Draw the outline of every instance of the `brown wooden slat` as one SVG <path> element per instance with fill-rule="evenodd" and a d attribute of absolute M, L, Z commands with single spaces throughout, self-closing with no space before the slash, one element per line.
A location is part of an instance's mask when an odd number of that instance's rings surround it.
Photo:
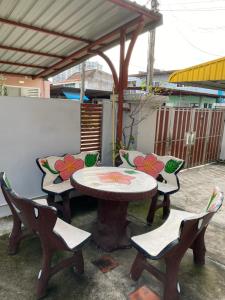
<path fill-rule="evenodd" d="M 101 131 L 102 130 L 90 130 L 92 131 L 86 130 L 82 130 L 81 133 L 82 131 L 82 136 L 87 136 L 100 135 Z"/>
<path fill-rule="evenodd" d="M 101 140 L 101 136 L 100 133 L 97 135 L 91 135 L 85 136 L 87 135 L 82 135 L 82 138 L 80 139 L 85 140 L 89 140 L 96 139 Z"/>
<path fill-rule="evenodd" d="M 82 120 L 87 120 L 85 119 L 92 120 L 96 120 L 94 119 L 101 120 L 102 119 L 102 115 L 93 115 L 95 116 L 91 115 L 87 115 L 83 114 L 82 116 Z"/>
<path fill-rule="evenodd" d="M 98 146 L 92 145 L 81 145 L 81 149 L 84 150 L 101 150 L 101 146 L 97 145 Z"/>
<path fill-rule="evenodd" d="M 89 142 L 83 141 L 81 139 L 81 145 L 85 145 L 96 146 L 100 146 L 101 142 L 100 144 L 100 141 L 87 141 Z"/>
<path fill-rule="evenodd" d="M 84 107 L 102 107 L 102 104 L 98 104 L 86 103 L 82 103 L 81 106 Z"/>
<path fill-rule="evenodd" d="M 102 141 L 98 138 L 92 138 L 94 137 L 87 139 L 83 139 L 82 137 L 81 142 L 81 144 L 87 143 L 85 144 L 95 143 L 99 143 Z"/>
<path fill-rule="evenodd" d="M 101 151 L 101 136 L 102 118 L 102 114 L 103 108 L 102 104 L 82 104 L 81 107 L 81 151 L 85 151 L 94 150 Z"/>
<path fill-rule="evenodd" d="M 101 122 L 95 122 L 97 121 L 93 122 L 88 122 L 82 121 L 81 126 L 85 126 L 89 128 L 92 127 L 101 127 Z"/>
<path fill-rule="evenodd" d="M 89 106 L 91 107 L 81 107 L 81 110 L 84 111 L 102 111 L 103 108 L 101 107 Z"/>
<path fill-rule="evenodd" d="M 90 124 L 94 123 L 95 124 L 96 123 L 101 124 L 102 123 L 100 119 L 99 120 L 93 119 L 94 120 L 90 119 L 83 119 L 85 120 L 81 119 L 81 123 L 87 124 L 90 123 Z"/>

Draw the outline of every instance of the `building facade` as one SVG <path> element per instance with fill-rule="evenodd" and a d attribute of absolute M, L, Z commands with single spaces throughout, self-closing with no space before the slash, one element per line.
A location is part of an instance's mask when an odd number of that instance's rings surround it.
<path fill-rule="evenodd" d="M 34 79 L 34 80 L 30 77 L 26 76 L 4 75 L 0 74 L 0 95 L 2 96 L 23 97 L 31 97 L 50 98 L 50 82 L 42 79 Z"/>
<path fill-rule="evenodd" d="M 85 73 L 85 89 L 96 90 L 108 91 L 112 91 L 113 83 L 113 79 L 112 75 L 108 73 L 98 69 L 95 69 L 91 70 L 86 70 Z M 81 86 L 81 73 L 77 72 L 68 78 L 62 81 L 59 81 L 52 84 L 54 85 L 58 85 L 66 87 L 76 88 L 80 88 Z"/>
<path fill-rule="evenodd" d="M 166 102 L 166 106 L 179 107 L 185 107 L 208 108 L 214 108 L 224 95 L 221 95 L 221 91 L 196 87 L 189 86 L 185 86 L 181 84 L 168 83 L 169 76 L 175 71 L 168 71 L 154 70 L 153 83 L 153 88 L 158 88 L 161 94 L 168 96 L 168 101 Z M 146 89 L 147 76 L 147 72 L 141 72 L 137 74 L 130 75 L 128 79 L 128 86 L 132 89 L 127 92 L 129 93 L 140 93 L 141 91 Z M 135 91 L 135 87 L 137 88 Z"/>
<path fill-rule="evenodd" d="M 80 73 L 81 72 L 82 64 L 79 64 L 59 74 L 58 74 L 52 78 L 53 85 L 55 83 L 61 82 L 67 79 L 72 76 L 72 75 L 76 73 Z M 85 62 L 85 69 L 86 71 L 91 70 L 98 70 L 102 71 L 103 68 L 102 65 L 95 61 L 89 61 L 89 60 Z"/>

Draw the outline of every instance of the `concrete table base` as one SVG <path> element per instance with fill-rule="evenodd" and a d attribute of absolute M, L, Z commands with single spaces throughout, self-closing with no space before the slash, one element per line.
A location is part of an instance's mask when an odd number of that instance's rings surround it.
<path fill-rule="evenodd" d="M 130 231 L 128 227 L 127 214 L 128 202 L 115 201 L 99 200 L 98 203 L 98 218 L 93 228 L 93 238 L 96 244 L 102 249 L 106 251 L 111 251 L 119 249 L 129 248 L 131 246 L 130 241 Z"/>

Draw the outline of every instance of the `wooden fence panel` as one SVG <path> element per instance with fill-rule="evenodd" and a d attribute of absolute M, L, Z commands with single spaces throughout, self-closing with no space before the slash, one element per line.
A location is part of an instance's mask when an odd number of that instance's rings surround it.
<path fill-rule="evenodd" d="M 101 154 L 102 136 L 102 120 L 103 108 L 102 104 L 81 104 L 81 151 L 87 151 L 96 150 L 100 152 Z"/>
<path fill-rule="evenodd" d="M 185 108 L 170 108 L 166 107 L 158 109 L 156 121 L 155 142 L 154 152 L 159 155 L 172 155 L 178 158 L 184 159 L 186 163 L 186 167 L 191 167 L 218 160 L 219 158 L 224 127 L 224 111 L 222 110 L 199 109 Z M 192 142 L 189 143 L 190 136 L 193 136 Z"/>

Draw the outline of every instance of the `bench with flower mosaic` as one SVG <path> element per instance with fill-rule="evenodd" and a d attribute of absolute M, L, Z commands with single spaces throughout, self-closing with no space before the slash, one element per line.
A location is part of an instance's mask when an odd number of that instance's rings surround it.
<path fill-rule="evenodd" d="M 37 159 L 37 163 L 40 168 L 44 174 L 42 184 L 42 190 L 48 194 L 48 198 L 47 198 L 49 205 L 53 205 L 63 213 L 63 216 L 66 221 L 70 222 L 71 217 L 70 206 L 70 198 L 69 200 L 70 192 L 75 189 L 70 182 L 70 178 L 73 173 L 80 169 L 87 167 L 91 167 L 96 166 L 99 157 L 99 153 L 95 151 L 91 152 L 82 152 L 78 154 L 68 154 L 61 156 L 50 156 L 43 158 Z M 56 202 L 56 195 L 60 196 L 61 202 Z"/>
<path fill-rule="evenodd" d="M 184 164 L 184 160 L 171 156 L 160 156 L 153 153 L 145 155 L 141 152 L 137 151 L 122 150 L 121 148 L 120 153 L 120 157 L 122 161 L 121 167 L 136 169 L 144 172 L 152 176 L 157 179 L 158 185 L 158 194 L 152 199 L 147 219 L 147 220 L 150 225 L 153 221 L 155 212 L 158 208 L 163 207 L 163 216 L 165 219 L 168 215 L 170 206 L 170 195 L 178 191 L 180 187 L 179 180 L 177 174 L 180 171 Z M 163 199 L 162 203 L 157 203 L 157 199 L 159 194 L 163 195 Z"/>

